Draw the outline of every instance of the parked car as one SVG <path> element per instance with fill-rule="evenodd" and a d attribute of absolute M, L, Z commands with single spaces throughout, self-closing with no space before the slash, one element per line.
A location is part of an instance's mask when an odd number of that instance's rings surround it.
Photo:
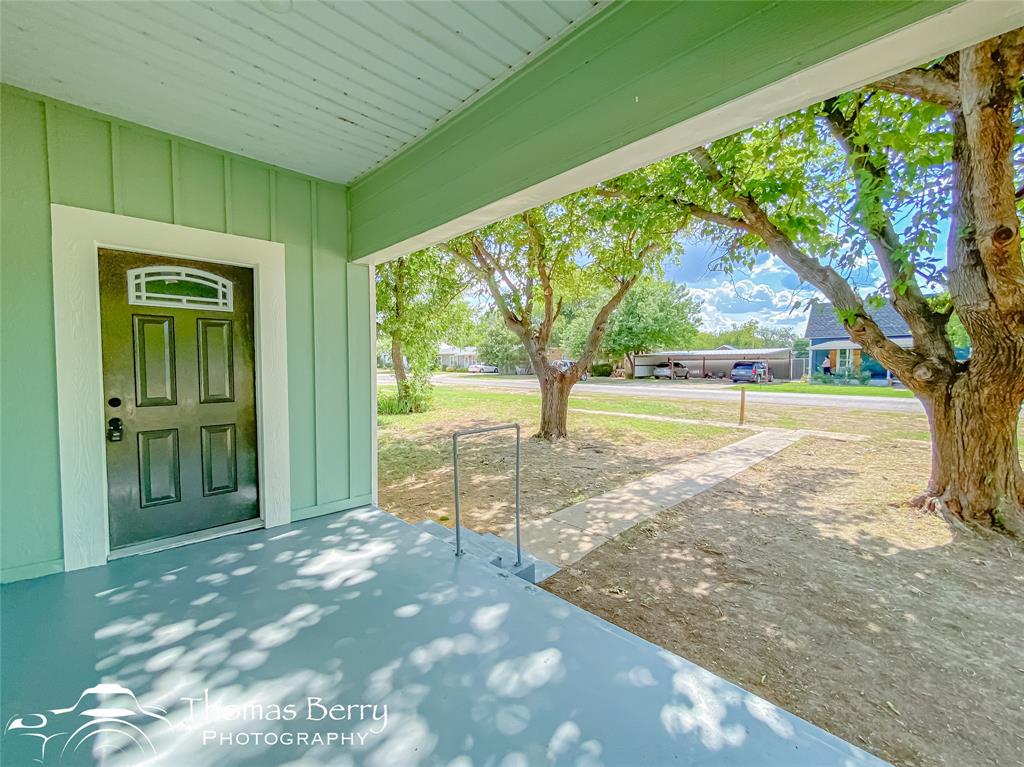
<path fill-rule="evenodd" d="M 734 364 L 731 373 L 731 379 L 734 383 L 749 382 L 758 383 L 773 382 L 773 374 L 767 363 L 760 361 L 739 361 Z"/>
<path fill-rule="evenodd" d="M 669 361 L 666 361 L 655 364 L 652 371 L 652 377 L 656 379 L 662 378 L 667 379 L 677 378 L 687 379 L 691 376 L 688 368 L 684 363 L 677 361 L 671 362 L 671 367 Z"/>
<path fill-rule="evenodd" d="M 499 369 L 497 366 L 483 363 L 473 363 L 475 364 L 469 365 L 467 369 L 469 373 L 499 373 Z"/>
<path fill-rule="evenodd" d="M 551 363 L 553 367 L 564 373 L 576 362 L 574 361 L 561 359 L 563 360 L 556 360 Z M 588 373 L 585 369 L 580 376 L 580 381 L 585 381 L 589 378 Z"/>

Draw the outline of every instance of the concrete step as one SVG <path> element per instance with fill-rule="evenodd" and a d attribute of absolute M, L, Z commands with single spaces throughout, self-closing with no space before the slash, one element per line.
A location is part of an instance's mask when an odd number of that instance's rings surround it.
<path fill-rule="evenodd" d="M 435 537 L 443 539 L 447 536 L 454 538 L 454 531 L 437 522 L 426 520 L 416 523 L 416 527 L 422 529 Z"/>
<path fill-rule="evenodd" d="M 491 533 L 480 534 L 463 526 L 461 536 L 461 544 L 464 555 L 472 556 L 486 561 L 494 566 L 507 571 L 531 583 L 538 583 L 556 573 L 559 568 L 551 563 L 536 558 L 524 550 L 521 564 L 517 568 L 515 545 Z M 417 523 L 417 527 L 453 547 L 455 543 L 455 530 L 430 520 Z"/>
<path fill-rule="evenodd" d="M 560 568 L 552 563 L 534 556 L 524 549 L 522 557 L 524 566 L 533 566 L 535 570 L 533 583 L 538 583 L 553 575 L 558 572 Z M 485 533 L 482 537 L 490 543 L 497 546 L 501 546 L 511 553 L 513 562 L 515 555 L 515 545 L 491 533 Z"/>

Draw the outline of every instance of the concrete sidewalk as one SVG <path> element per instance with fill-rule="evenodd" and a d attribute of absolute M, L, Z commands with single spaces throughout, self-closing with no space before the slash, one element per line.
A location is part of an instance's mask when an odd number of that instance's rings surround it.
<path fill-rule="evenodd" d="M 522 526 L 523 546 L 535 556 L 561 566 L 577 562 L 594 549 L 642 521 L 703 492 L 730 478 L 798 441 L 806 433 L 794 430 L 765 429 L 752 436 L 732 444 L 561 510 L 541 519 L 524 522 Z M 514 532 L 505 536 L 512 539 Z"/>

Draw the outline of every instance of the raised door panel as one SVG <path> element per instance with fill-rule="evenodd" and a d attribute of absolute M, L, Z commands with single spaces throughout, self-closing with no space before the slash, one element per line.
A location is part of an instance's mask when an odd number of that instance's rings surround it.
<path fill-rule="evenodd" d="M 236 428 L 234 424 L 223 424 L 221 425 L 203 426 L 201 430 L 203 477 L 203 492 L 205 496 L 216 495 L 237 491 L 237 463 Z"/>
<path fill-rule="evenodd" d="M 174 322 L 173 317 L 161 316 L 133 315 L 133 321 L 136 403 L 138 407 L 173 405 L 177 403 Z"/>
<path fill-rule="evenodd" d="M 181 500 L 178 435 L 178 429 L 161 429 L 138 432 L 138 439 L 140 504 L 143 508 L 177 502 Z"/>
<path fill-rule="evenodd" d="M 197 322 L 198 339 L 200 403 L 232 402 L 235 398 L 233 333 L 233 321 L 229 320 L 200 318 Z"/>
<path fill-rule="evenodd" d="M 111 435 L 122 425 L 123 439 L 107 438 L 107 458 L 109 526 L 112 550 L 174 537 L 260 517 L 255 407 L 252 269 L 100 248 L 99 257 L 103 338 L 105 414 Z"/>

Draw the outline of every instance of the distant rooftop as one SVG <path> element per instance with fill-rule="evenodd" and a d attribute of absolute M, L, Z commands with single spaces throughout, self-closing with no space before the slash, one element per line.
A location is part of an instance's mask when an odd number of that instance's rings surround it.
<path fill-rule="evenodd" d="M 832 304 L 827 302 L 812 302 L 804 337 L 809 339 L 832 338 L 843 338 L 847 336 L 847 332 L 838 318 Z M 910 330 L 903 319 L 888 301 L 882 307 L 869 310 L 869 314 L 885 335 L 891 338 L 911 335 Z"/>
<path fill-rule="evenodd" d="M 456 347 L 446 343 L 441 343 L 439 347 L 439 354 L 446 355 L 471 355 L 477 353 L 477 349 L 473 346 L 462 348 Z"/>

